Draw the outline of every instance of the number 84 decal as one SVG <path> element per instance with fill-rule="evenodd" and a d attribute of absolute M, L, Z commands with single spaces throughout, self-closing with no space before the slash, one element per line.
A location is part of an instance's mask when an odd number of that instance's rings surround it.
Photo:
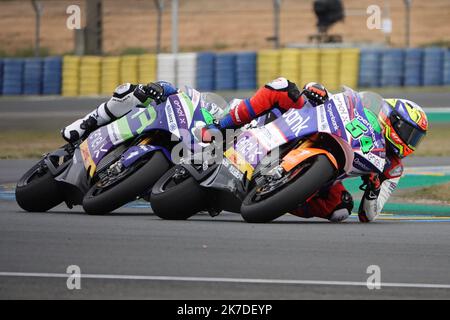
<path fill-rule="evenodd" d="M 355 118 L 349 123 L 345 126 L 346 129 L 351 135 L 355 140 L 359 140 L 361 147 L 362 152 L 365 154 L 369 153 L 374 147 L 374 145 L 372 137 L 363 135 L 368 131 L 368 128 L 359 120 Z"/>

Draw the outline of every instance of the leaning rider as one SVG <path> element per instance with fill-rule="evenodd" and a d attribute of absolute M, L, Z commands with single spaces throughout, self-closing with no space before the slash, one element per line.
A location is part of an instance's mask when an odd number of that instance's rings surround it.
<path fill-rule="evenodd" d="M 359 220 L 363 222 L 370 222 L 375 220 L 397 185 L 403 172 L 403 165 L 401 159 L 413 153 L 424 136 L 428 128 L 427 116 L 419 105 L 411 101 L 403 99 L 384 99 L 380 119 L 386 143 L 386 164 L 382 174 L 373 173 L 362 177 L 363 181 L 361 188 L 364 192 L 358 212 Z M 243 101 L 220 120 L 218 124 L 204 128 L 201 136 L 205 140 L 211 139 L 211 131 L 239 127 L 266 112 L 276 107 L 282 111 L 286 111 L 290 108 L 302 108 L 305 104 L 305 100 L 297 86 L 285 78 L 278 78 L 259 89 L 254 96 Z M 312 198 L 290 213 L 305 218 L 318 217 L 327 219 L 333 222 L 339 222 L 345 220 L 350 215 L 354 205 L 352 197 L 339 180 L 330 186 L 321 190 Z M 324 86 L 313 82 L 305 85 L 303 93 L 312 105 L 323 104 L 328 98 L 328 93 Z"/>
<path fill-rule="evenodd" d="M 361 222 L 369 222 L 375 220 L 395 188 L 403 172 L 402 158 L 412 154 L 426 133 L 428 126 L 427 118 L 423 110 L 414 102 L 402 99 L 386 99 L 380 116 L 386 141 L 386 165 L 382 174 L 371 174 L 363 177 L 363 183 L 364 194 L 360 205 L 358 214 Z M 264 113 L 276 108 L 283 112 L 291 108 L 302 108 L 306 102 L 302 93 L 311 104 L 316 105 L 323 104 L 328 98 L 328 93 L 324 86 L 313 82 L 307 84 L 301 93 L 296 84 L 284 78 L 278 78 L 259 89 L 253 97 L 242 101 L 212 127 L 206 127 L 202 133 L 204 140 L 208 139 L 210 129 L 217 129 L 221 130 L 243 126 Z M 168 82 L 161 81 L 144 85 L 125 84 L 118 87 L 110 100 L 100 105 L 97 109 L 63 129 L 61 134 L 69 143 L 85 137 L 94 130 L 126 114 L 136 105 L 149 103 L 151 99 L 159 103 L 164 101 L 168 96 L 177 92 L 176 88 Z M 324 218 L 334 222 L 342 221 L 348 218 L 354 205 L 352 197 L 339 180 L 331 186 L 321 191 L 307 202 L 291 213 L 304 218 L 317 217 Z"/>

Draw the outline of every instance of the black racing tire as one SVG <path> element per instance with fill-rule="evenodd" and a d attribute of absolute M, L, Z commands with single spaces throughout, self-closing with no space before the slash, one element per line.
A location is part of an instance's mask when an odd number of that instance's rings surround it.
<path fill-rule="evenodd" d="M 298 207 L 299 204 L 303 203 L 323 186 L 333 178 L 335 173 L 335 168 L 325 155 L 319 155 L 313 159 L 313 163 L 301 174 L 288 183 L 272 195 L 258 202 L 252 202 L 256 192 L 256 186 L 248 193 L 241 206 L 241 213 L 244 220 L 250 223 L 265 223 L 273 220 Z"/>
<path fill-rule="evenodd" d="M 64 201 L 64 196 L 61 190 L 61 185 L 57 182 L 49 171 L 42 175 L 38 175 L 37 171 L 41 166 L 42 160 L 25 173 L 19 181 L 15 190 L 15 195 L 18 205 L 23 209 L 30 212 L 45 212 L 60 204 L 60 203 Z"/>
<path fill-rule="evenodd" d="M 153 187 L 150 199 L 153 212 L 162 219 L 169 220 L 185 220 L 189 218 L 205 208 L 205 202 L 207 198 L 207 191 L 198 184 L 193 177 L 190 177 L 178 184 L 171 184 L 173 178 L 174 168 L 157 181 Z"/>
<path fill-rule="evenodd" d="M 162 152 L 157 151 L 153 153 L 148 161 L 140 167 L 137 168 L 122 180 L 98 194 L 95 193 L 99 190 L 97 184 L 92 186 L 83 198 L 83 208 L 85 212 L 91 215 L 102 215 L 107 214 L 132 201 L 137 197 L 142 195 L 147 191 L 152 188 L 153 184 L 171 167 L 169 162 Z"/>

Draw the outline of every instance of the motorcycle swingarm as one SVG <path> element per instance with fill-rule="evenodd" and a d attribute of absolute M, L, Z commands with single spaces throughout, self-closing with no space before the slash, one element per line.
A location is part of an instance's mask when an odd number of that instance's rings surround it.
<path fill-rule="evenodd" d="M 57 167 L 56 167 L 50 159 L 50 157 L 54 156 L 55 157 L 61 158 L 69 155 L 69 154 L 66 150 L 61 148 L 51 153 L 47 154 L 43 160 L 53 177 L 57 176 L 62 172 L 72 163 L 72 159 L 68 161 Z"/>
<path fill-rule="evenodd" d="M 204 171 L 199 172 L 190 164 L 180 164 L 179 166 L 185 169 L 197 182 L 201 182 L 205 180 L 215 171 L 218 166 L 217 164 L 213 165 L 209 167 Z"/>

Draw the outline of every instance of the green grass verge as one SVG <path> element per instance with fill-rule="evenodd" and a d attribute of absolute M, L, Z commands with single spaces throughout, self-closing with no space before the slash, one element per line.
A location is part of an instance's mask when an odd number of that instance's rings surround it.
<path fill-rule="evenodd" d="M 4 132 L 0 132 L 0 159 L 14 159 L 33 158 L 37 158 L 48 152 L 52 151 L 65 144 L 64 140 L 61 137 L 58 132 L 50 131 L 52 132 L 32 131 L 6 131 Z"/>
<path fill-rule="evenodd" d="M 450 183 L 446 183 L 444 184 L 434 185 L 409 191 L 402 194 L 402 197 L 405 198 L 414 200 L 419 198 L 423 198 L 436 201 L 436 202 L 440 202 L 444 204 L 450 205 Z"/>
<path fill-rule="evenodd" d="M 416 152 L 413 154 L 416 156 L 450 156 L 450 125 L 442 123 L 431 123 L 429 130 L 426 136 Z"/>
<path fill-rule="evenodd" d="M 0 133 L 0 159 L 7 159 L 30 158 L 39 157 L 44 153 L 51 151 L 64 144 L 64 142 L 57 131 L 4 131 Z M 432 123 L 428 134 L 416 152 L 414 156 L 450 156 L 450 126 L 445 124 Z"/>

